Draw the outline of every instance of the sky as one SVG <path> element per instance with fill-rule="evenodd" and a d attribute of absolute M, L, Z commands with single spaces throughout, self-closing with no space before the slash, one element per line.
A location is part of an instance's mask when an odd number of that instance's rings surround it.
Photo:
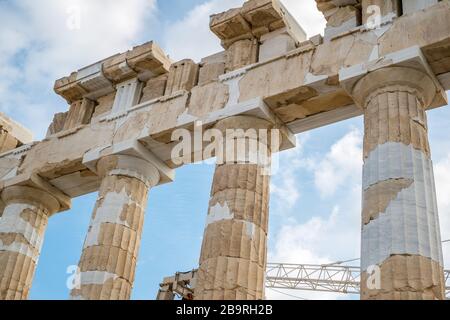
<path fill-rule="evenodd" d="M 175 60 L 191 58 L 198 62 L 202 57 L 222 50 L 219 41 L 209 30 L 209 15 L 241 5 L 242 0 L 39 0 L 0 0 L 0 110 L 33 131 L 36 141 L 43 138 L 55 112 L 67 111 L 68 105 L 53 92 L 54 80 L 82 67 L 147 41 L 154 40 Z M 272 177 L 270 209 L 269 261 L 274 262 L 319 264 L 358 258 L 360 249 L 361 184 L 363 123 L 360 117 L 305 133 L 297 136 L 297 147 L 280 154 L 280 170 Z M 197 268 L 214 166 L 203 164 L 187 166 L 177 170 L 175 182 L 152 189 L 150 194 L 132 299 L 155 299 L 161 279 L 178 271 L 187 271 Z M 31 299 L 67 299 L 69 295 L 67 267 L 77 265 L 97 194 L 91 194 L 73 200 L 72 210 L 54 216 L 50 219 L 42 252 L 31 292 Z M 434 164 L 443 239 L 450 239 L 450 140 L 447 135 L 450 124 L 450 107 L 428 111 L 431 144 Z M 315 7 L 315 0 L 282 0 L 310 37 L 322 32 L 324 27 L 324 19 Z M 267 289 L 267 299 L 290 299 L 286 294 L 307 299 L 354 299 L 356 296 L 300 291 L 280 293 Z M 445 267 L 450 268 L 450 243 L 444 245 Z M 78 11 L 80 19 L 72 19 Z"/>

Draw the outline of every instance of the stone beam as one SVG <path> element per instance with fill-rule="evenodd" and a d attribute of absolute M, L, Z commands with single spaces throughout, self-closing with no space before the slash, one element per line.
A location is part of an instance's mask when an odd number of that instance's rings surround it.
<path fill-rule="evenodd" d="M 16 148 L 24 144 L 32 142 L 33 138 L 31 131 L 30 131 L 18 123 L 8 117 L 4 114 L 0 112 L 0 154 Z"/>
<path fill-rule="evenodd" d="M 210 24 L 211 31 L 217 35 L 225 49 L 225 71 L 232 71 L 253 63 L 260 61 L 264 61 L 293 49 L 300 43 L 306 40 L 306 34 L 300 26 L 278 0 L 254 0 L 245 2 L 241 8 L 234 8 L 222 13 L 211 15 Z"/>
<path fill-rule="evenodd" d="M 241 8 L 234 8 L 222 13 L 211 15 L 210 26 L 213 33 L 215 33 L 222 42 L 223 48 L 228 48 L 237 41 L 247 39 L 258 39 L 267 34 L 280 29 L 286 29 L 287 31 L 297 43 L 304 41 L 306 36 L 304 31 L 279 0 L 254 0 L 250 1 L 246 1 Z"/>
<path fill-rule="evenodd" d="M 149 42 L 142 45 L 138 46 L 127 52 L 118 54 L 86 67 L 74 72 L 69 76 L 56 80 L 54 88 L 55 92 L 71 103 L 84 98 L 94 99 L 109 93 L 114 92 L 114 86 L 128 79 L 138 77 L 142 80 L 162 74 L 167 73 L 171 63 L 170 59 L 166 56 L 160 47 L 155 42 Z"/>
<path fill-rule="evenodd" d="M 329 39 L 339 34 L 355 28 L 361 24 L 362 17 L 361 10 L 361 0 L 316 0 L 318 9 L 322 12 L 327 22 L 326 28 L 324 33 L 325 39 Z"/>
<path fill-rule="evenodd" d="M 349 78 L 362 76 L 366 69 L 409 64 L 427 73 L 441 87 L 434 104 L 425 107 L 437 107 L 445 104 L 441 91 L 450 89 L 449 75 L 450 71 L 450 3 L 444 1 L 420 11 L 389 21 L 379 29 L 369 30 L 363 26 L 335 36 L 323 42 L 316 38 L 296 44 L 296 48 L 263 61 L 258 61 L 231 71 L 226 71 L 226 59 L 222 53 L 203 59 L 199 65 L 188 59 L 169 66 L 163 53 L 157 55 L 157 46 L 151 43 L 105 60 L 90 71 L 80 72 L 57 82 L 55 89 L 72 104 L 81 100 L 81 104 L 71 106 L 70 125 L 59 123 L 59 129 L 40 142 L 26 144 L 0 156 L 0 189 L 10 186 L 32 184 L 32 177 L 39 177 L 71 198 L 98 190 L 101 180 L 85 156 L 93 152 L 103 155 L 115 154 L 115 149 L 127 142 L 131 147 L 140 144 L 170 169 L 176 168 L 171 159 L 171 151 L 175 143 L 171 141 L 172 132 L 183 127 L 193 131 L 197 122 L 201 121 L 205 130 L 226 117 L 241 115 L 255 116 L 270 121 L 283 131 L 282 150 L 293 146 L 293 134 L 359 115 L 363 112 L 346 87 L 348 77 L 342 77 L 341 69 L 355 70 Z"/>
<path fill-rule="evenodd" d="M 283 121 L 293 128 L 303 131 L 299 123 L 310 120 L 309 118 L 323 115 L 320 119 L 330 120 L 339 109 L 346 108 L 346 112 L 338 114 L 337 121 L 355 116 L 357 108 L 349 108 L 354 102 L 350 95 L 343 92 L 339 77 L 339 69 L 364 64 L 371 65 L 383 60 L 389 65 L 389 59 L 398 53 L 399 59 L 403 50 L 417 46 L 422 52 L 426 62 L 445 90 L 450 89 L 448 81 L 450 50 L 448 50 L 450 43 L 450 4 L 445 1 L 421 11 L 395 19 L 378 29 L 370 30 L 362 26 L 357 29 L 339 35 L 329 41 L 316 45 L 310 41 L 301 44 L 299 48 L 266 62 L 258 63 L 247 67 L 247 71 L 240 83 L 241 100 L 244 101 L 259 95 L 277 115 Z M 434 24 L 435 19 L 443 21 L 442 25 Z M 315 126 L 319 127 L 327 123 L 317 122 Z M 330 118 L 324 115 L 328 112 L 332 113 Z"/>

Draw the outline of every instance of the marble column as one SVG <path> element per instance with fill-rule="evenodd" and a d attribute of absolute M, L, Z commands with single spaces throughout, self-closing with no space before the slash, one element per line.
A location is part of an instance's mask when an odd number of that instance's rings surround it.
<path fill-rule="evenodd" d="M 218 163 L 214 175 L 208 213 L 203 240 L 197 281 L 194 296 L 198 300 L 259 300 L 264 298 L 265 274 L 266 265 L 270 177 L 266 171 L 268 165 L 262 161 L 251 161 L 249 156 L 250 152 L 246 148 L 246 155 L 242 157 L 235 153 L 236 161 L 227 160 L 222 163 Z M 227 129 L 261 129 L 265 130 L 270 128 L 270 124 L 263 120 L 251 117 L 239 116 L 226 119 L 219 122 L 215 127 L 225 133 Z M 226 155 L 235 144 L 236 140 L 228 139 L 226 145 Z M 255 140 L 266 150 L 268 143 L 261 140 L 258 133 Z M 247 140 L 246 147 L 250 145 L 251 138 Z M 270 159 L 270 150 L 266 154 Z"/>
<path fill-rule="evenodd" d="M 159 171 L 150 163 L 138 158 L 122 155 L 103 157 L 97 164 L 97 168 L 102 180 L 96 204 L 85 241 L 79 264 L 79 285 L 71 291 L 71 298 L 85 300 L 126 300 L 130 298 L 138 255 L 149 188 L 157 185 L 160 179 Z"/>
<path fill-rule="evenodd" d="M 410 68 L 393 67 L 378 70 L 367 75 L 356 84 L 353 93 L 363 103 L 365 131 L 364 138 L 363 199 L 362 218 L 362 247 L 361 260 L 362 266 L 361 299 L 405 300 L 410 299 L 444 299 L 443 260 L 433 168 L 429 147 L 427 118 L 425 112 L 436 92 L 432 79 L 423 73 Z"/>
<path fill-rule="evenodd" d="M 6 205 L 4 210 L 0 217 L 0 300 L 18 300 L 27 299 L 29 294 L 39 257 L 49 217 L 60 209 L 59 201 L 49 193 L 35 188 L 23 186 L 14 186 L 6 189 L 2 192 L 2 199 Z"/>

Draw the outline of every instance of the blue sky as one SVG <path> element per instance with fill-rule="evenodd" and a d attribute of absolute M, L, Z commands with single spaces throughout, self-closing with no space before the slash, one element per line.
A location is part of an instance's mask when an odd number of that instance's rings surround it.
<path fill-rule="evenodd" d="M 208 30 L 208 15 L 240 4 L 242 0 L 131 0 L 127 1 L 109 0 L 107 5 L 101 0 L 0 0 L 0 19 L 3 23 L 0 34 L 0 110 L 34 131 L 37 140 L 43 137 L 54 113 L 67 110 L 67 104 L 52 92 L 54 80 L 93 62 L 149 40 L 156 40 L 174 60 L 190 57 L 198 61 L 202 57 L 220 50 L 219 42 Z M 298 147 L 283 153 L 280 158 L 282 169 L 272 178 L 271 208 L 269 242 L 269 260 L 273 262 L 322 263 L 357 258 L 359 254 L 362 148 L 362 117 L 298 135 Z M 176 182 L 151 189 L 134 290 L 132 299 L 154 299 L 161 279 L 178 271 L 186 271 L 197 267 L 214 167 L 210 165 L 191 165 L 177 170 Z M 67 299 L 69 292 L 66 286 L 68 266 L 77 264 L 94 205 L 96 193 L 75 199 L 71 211 L 55 215 L 50 220 L 31 295 L 31 299 Z M 450 238 L 450 141 L 447 134 L 450 123 L 450 107 L 429 111 L 430 137 L 434 160 L 443 238 Z M 285 4 L 289 7 L 311 37 L 323 30 L 323 19 L 314 7 L 314 0 L 284 0 Z M 67 9 L 75 6 L 81 8 L 81 29 L 69 30 L 66 25 L 68 14 Z M 296 292 L 292 293 L 307 298 L 346 298 L 334 294 Z M 448 269 L 450 267 L 450 244 L 443 248 Z M 288 298 L 268 289 L 268 298 Z"/>

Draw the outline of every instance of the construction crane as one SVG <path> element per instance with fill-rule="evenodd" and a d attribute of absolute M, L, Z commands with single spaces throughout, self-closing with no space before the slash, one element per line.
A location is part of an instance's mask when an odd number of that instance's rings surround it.
<path fill-rule="evenodd" d="M 323 265 L 300 264 L 268 263 L 266 271 L 266 288 L 330 292 L 346 294 L 360 294 L 360 266 L 350 266 L 340 265 L 345 262 L 336 262 L 338 263 Z M 160 289 L 158 293 L 157 300 L 172 300 L 177 296 L 187 300 L 193 299 L 197 270 L 193 270 L 185 273 L 178 273 L 174 276 L 165 278 L 160 285 Z M 450 270 L 445 270 L 446 296 L 450 300 Z"/>

